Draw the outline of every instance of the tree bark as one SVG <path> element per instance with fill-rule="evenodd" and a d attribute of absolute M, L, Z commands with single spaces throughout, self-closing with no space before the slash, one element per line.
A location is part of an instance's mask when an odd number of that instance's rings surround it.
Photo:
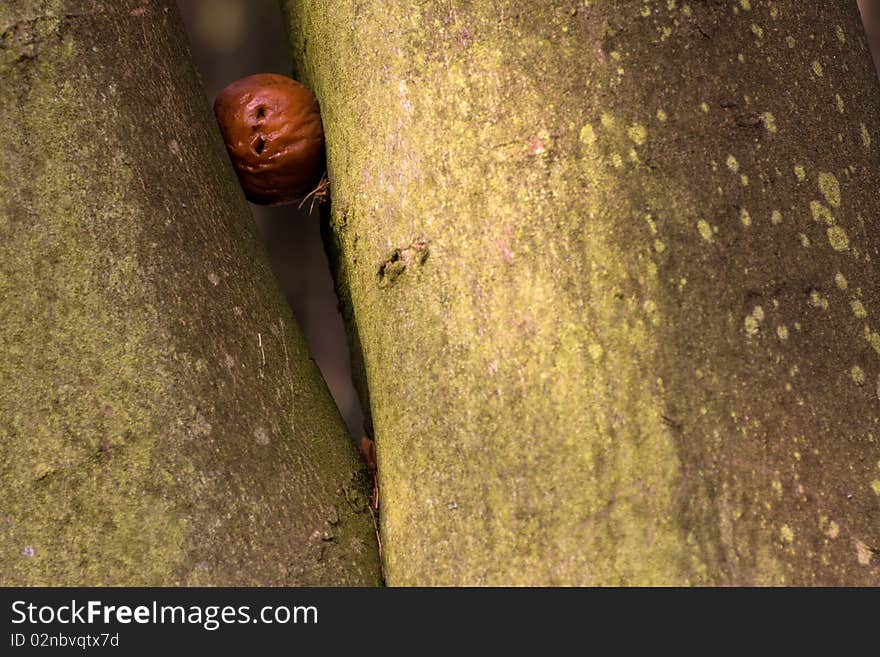
<path fill-rule="evenodd" d="M 174 2 L 10 1 L 0 5 L 0 151 L 0 446 L 0 585 L 358 585 L 379 583 L 377 547 L 366 503 L 364 473 L 337 412 L 268 267 L 243 198 L 193 68 Z"/>
<path fill-rule="evenodd" d="M 285 1 L 299 77 L 318 94 L 326 130 L 332 199 L 332 248 L 352 341 L 362 354 L 379 459 L 383 543 L 388 584 L 880 584 L 880 225 L 880 95 L 855 3 L 626 1 L 360 2 L 353 0 Z"/>

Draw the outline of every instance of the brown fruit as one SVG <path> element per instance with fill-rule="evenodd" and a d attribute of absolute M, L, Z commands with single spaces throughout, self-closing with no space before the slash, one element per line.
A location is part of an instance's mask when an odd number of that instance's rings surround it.
<path fill-rule="evenodd" d="M 218 95 L 214 103 L 214 111 L 235 170 L 248 200 L 258 204 L 275 205 L 301 200 L 319 184 L 325 167 L 323 131 L 317 100 L 309 89 L 292 79 L 278 74 L 257 74 L 233 82 Z"/>

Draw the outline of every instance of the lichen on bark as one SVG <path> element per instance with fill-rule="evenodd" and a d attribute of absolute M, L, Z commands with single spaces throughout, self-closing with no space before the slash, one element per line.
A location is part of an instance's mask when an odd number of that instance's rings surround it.
<path fill-rule="evenodd" d="M 389 584 L 875 584 L 880 583 L 880 437 L 878 308 L 880 95 L 854 3 L 634 1 L 435 3 L 287 0 L 285 4 L 299 77 L 314 90 L 322 106 L 333 204 L 330 228 L 338 285 L 361 358 L 378 449 L 387 576 Z M 427 245 L 428 258 L 406 261 L 399 255 L 416 242 Z"/>
<path fill-rule="evenodd" d="M 377 548 L 366 506 L 364 473 L 337 412 L 270 271 L 187 51 L 185 35 L 172 2 L 12 1 L 0 6 L 0 113 L 4 165 L 0 171 L 0 525 L 0 582 L 4 585 L 358 585 L 379 583 Z"/>

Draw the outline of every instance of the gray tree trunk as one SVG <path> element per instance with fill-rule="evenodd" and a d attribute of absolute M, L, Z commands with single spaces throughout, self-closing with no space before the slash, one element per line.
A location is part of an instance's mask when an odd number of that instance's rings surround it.
<path fill-rule="evenodd" d="M 448 2 L 287 0 L 285 4 L 301 78 L 320 98 L 327 137 L 336 274 L 355 348 L 361 355 L 378 450 L 387 579 L 397 584 L 880 584 L 880 94 L 854 1 L 546 1 Z"/>
<path fill-rule="evenodd" d="M 379 583 L 378 551 L 367 510 L 363 472 L 338 414 L 267 265 L 244 201 L 192 66 L 174 2 L 3 1 L 0 10 L 0 250 L 0 585 L 358 585 Z"/>

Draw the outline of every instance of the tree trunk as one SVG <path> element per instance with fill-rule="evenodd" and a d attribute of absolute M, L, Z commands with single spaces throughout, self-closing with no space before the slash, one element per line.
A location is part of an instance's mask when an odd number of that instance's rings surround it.
<path fill-rule="evenodd" d="M 174 2 L 11 1 L 0 5 L 0 113 L 3 165 L 0 174 L 0 536 L 0 585 L 354 585 L 379 583 L 375 534 L 367 512 L 363 472 L 338 414 L 269 269 L 214 122 L 193 69 Z"/>
<path fill-rule="evenodd" d="M 387 582 L 399 584 L 880 584 L 880 196 L 880 93 L 854 2 L 710 2 L 640 1 L 358 2 L 351 0 L 288 0 L 285 4 L 301 78 L 317 92 L 326 126 L 336 273 L 354 343 L 361 350 L 378 450 Z"/>

